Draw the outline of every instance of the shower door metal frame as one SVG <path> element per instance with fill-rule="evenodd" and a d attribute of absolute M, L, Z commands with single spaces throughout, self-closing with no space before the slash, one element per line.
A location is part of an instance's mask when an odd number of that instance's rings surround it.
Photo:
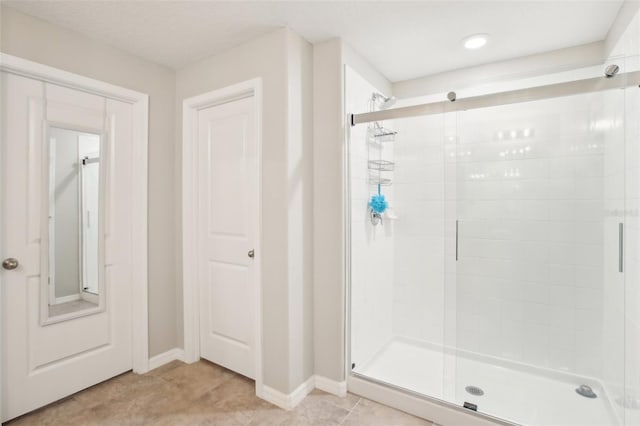
<path fill-rule="evenodd" d="M 385 110 L 350 115 L 351 127 L 360 124 L 386 120 L 437 114 L 475 109 L 569 96 L 587 93 L 604 91 L 614 89 L 621 89 L 633 86 L 640 86 L 640 71 L 629 72 L 610 77 L 604 76 L 515 90 L 471 97 L 464 99 L 455 99 L 451 101 L 443 101 Z"/>

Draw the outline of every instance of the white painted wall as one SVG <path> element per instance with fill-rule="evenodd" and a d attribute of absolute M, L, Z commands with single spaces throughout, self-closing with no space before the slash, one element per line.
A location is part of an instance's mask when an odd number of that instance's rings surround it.
<path fill-rule="evenodd" d="M 476 88 L 493 83 L 506 82 L 547 75 L 552 73 L 579 68 L 602 63 L 605 56 L 605 47 L 602 41 L 589 44 L 493 63 L 473 67 L 454 70 L 410 80 L 401 81 L 393 83 L 393 94 L 399 98 L 408 98 L 452 91 L 460 92 L 464 89 Z M 444 100 L 447 98 L 443 96 L 437 100 Z"/>
<path fill-rule="evenodd" d="M 290 375 L 289 382 L 290 390 L 294 389 L 314 374 L 313 365 L 313 202 L 313 61 L 312 46 L 294 32 L 286 30 L 287 52 L 287 122 L 288 215 L 288 267 L 289 291 Z"/>
<path fill-rule="evenodd" d="M 174 208 L 180 203 L 173 190 L 177 182 L 174 174 L 175 124 L 175 73 L 167 68 L 138 58 L 80 34 L 61 28 L 0 5 L 0 51 L 6 53 L 145 93 L 150 94 L 149 135 L 149 215 L 148 219 L 149 235 L 148 255 L 149 265 L 149 352 L 151 357 L 182 344 L 182 329 L 177 322 L 176 293 L 181 290 L 176 273 L 176 267 L 180 259 L 176 244 Z"/>
<path fill-rule="evenodd" d="M 627 0 L 623 4 L 620 9 L 617 16 L 610 29 L 605 40 L 605 50 L 606 56 L 610 58 L 617 57 L 626 57 L 638 55 L 640 51 L 640 20 L 639 16 L 640 8 L 640 2 Z"/>
<path fill-rule="evenodd" d="M 313 104 L 314 125 L 313 132 L 313 194 L 314 238 L 313 243 L 314 261 L 313 279 L 314 285 L 314 367 L 316 374 L 338 381 L 344 380 L 345 328 L 344 315 L 346 291 L 344 286 L 345 264 L 344 240 L 346 235 L 343 219 L 344 204 L 343 193 L 345 187 L 343 142 L 345 129 L 341 43 L 338 39 L 314 45 L 313 58 L 314 75 L 313 90 L 314 95 Z"/>

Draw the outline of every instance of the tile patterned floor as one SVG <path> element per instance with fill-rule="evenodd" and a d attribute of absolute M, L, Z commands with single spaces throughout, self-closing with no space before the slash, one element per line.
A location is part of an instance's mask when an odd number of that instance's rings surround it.
<path fill-rule="evenodd" d="M 340 398 L 316 389 L 292 411 L 285 411 L 256 397 L 253 381 L 209 362 L 202 361 L 189 365 L 175 361 L 143 375 L 127 373 L 87 389 L 55 403 L 9 422 L 10 426 L 27 425 L 50 426 L 69 425 L 228 425 L 285 425 L 290 426 L 327 425 L 433 426 L 429 422 L 352 394 Z"/>

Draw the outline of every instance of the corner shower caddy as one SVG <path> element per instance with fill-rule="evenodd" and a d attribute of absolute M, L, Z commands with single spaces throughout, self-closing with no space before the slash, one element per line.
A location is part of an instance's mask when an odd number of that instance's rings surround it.
<path fill-rule="evenodd" d="M 379 194 L 381 186 L 388 186 L 392 185 L 392 179 L 391 172 L 393 172 L 395 164 L 393 161 L 383 159 L 384 144 L 395 141 L 396 131 L 385 128 L 378 122 L 374 122 L 368 129 L 368 156 L 369 184 L 377 187 Z M 371 222 L 374 226 L 381 223 L 382 213 L 377 212 L 369 208 Z M 375 102 L 372 102 L 371 111 L 375 110 Z"/>

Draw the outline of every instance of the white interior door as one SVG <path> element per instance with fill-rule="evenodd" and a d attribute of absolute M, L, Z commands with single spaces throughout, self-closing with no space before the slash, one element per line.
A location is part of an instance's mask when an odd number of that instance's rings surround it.
<path fill-rule="evenodd" d="M 256 359 L 255 354 L 257 317 L 256 312 L 256 299 L 258 280 L 254 256 L 258 256 L 257 248 L 259 208 L 258 204 L 259 186 L 259 170 L 254 111 L 254 98 L 249 97 L 198 111 L 198 193 L 199 197 L 198 227 L 200 231 L 198 257 L 198 276 L 200 296 L 200 348 L 202 357 L 251 378 L 255 378 Z"/>
<path fill-rule="evenodd" d="M 2 421 L 11 419 L 126 371 L 132 369 L 132 247 L 131 191 L 132 167 L 132 108 L 129 104 L 15 75 L 2 72 L 2 177 L 2 259 L 15 258 L 19 263 L 5 261 L 0 273 L 2 280 L 2 388 Z M 95 303 L 80 300 L 56 306 L 49 295 L 48 278 L 53 271 L 49 240 L 50 202 L 49 180 L 53 178 L 48 169 L 51 149 L 57 149 L 65 142 L 58 138 L 55 148 L 51 147 L 50 140 L 52 128 L 71 133 L 88 133 L 100 136 L 100 185 L 95 189 L 100 194 L 99 241 L 99 300 Z M 79 169 L 72 163 L 62 183 L 77 193 L 79 188 L 71 183 Z M 57 232 L 56 240 L 76 244 L 69 254 L 75 256 L 78 243 L 75 237 Z M 63 162 L 56 162 L 57 170 L 63 171 Z M 79 276 L 78 270 L 71 270 L 68 276 Z M 58 211 L 54 220 L 62 220 Z M 61 277 L 55 287 L 63 285 Z"/>

